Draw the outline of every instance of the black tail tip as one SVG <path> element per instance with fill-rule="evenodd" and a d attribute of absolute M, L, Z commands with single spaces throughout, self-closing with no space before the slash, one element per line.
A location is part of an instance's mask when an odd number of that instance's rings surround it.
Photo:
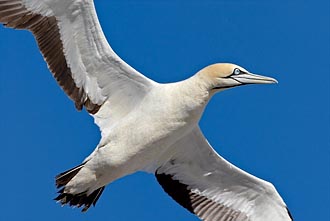
<path fill-rule="evenodd" d="M 83 167 L 85 163 L 84 163 L 75 167 L 57 175 L 55 178 L 56 187 L 59 188 L 60 188 L 66 185 Z"/>
<path fill-rule="evenodd" d="M 74 207 L 81 208 L 82 206 L 82 212 L 86 212 L 90 207 L 91 205 L 95 206 L 105 187 L 104 186 L 100 188 L 99 188 L 89 195 L 85 192 L 78 194 L 73 194 L 65 193 L 63 188 L 58 191 L 59 195 L 53 199 L 58 202 L 62 205 L 67 205 L 67 203 L 70 207 Z"/>
<path fill-rule="evenodd" d="M 90 208 L 91 204 L 95 206 L 97 201 L 102 193 L 105 187 L 104 186 L 92 192 L 91 194 L 87 195 L 87 191 L 80 193 L 76 194 L 72 194 L 65 191 L 66 186 L 78 173 L 84 166 L 86 162 L 84 162 L 84 163 L 77 166 L 60 174 L 55 177 L 57 190 L 58 189 L 59 189 L 58 194 L 59 194 L 54 200 L 58 202 L 62 205 L 66 205 L 67 204 L 72 207 L 79 207 L 77 208 L 83 207 L 82 212 L 85 212 Z"/>

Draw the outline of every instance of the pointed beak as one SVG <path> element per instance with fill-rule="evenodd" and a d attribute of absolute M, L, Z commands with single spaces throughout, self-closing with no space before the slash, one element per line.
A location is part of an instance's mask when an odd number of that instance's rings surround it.
<path fill-rule="evenodd" d="M 248 73 L 244 73 L 240 74 L 231 76 L 231 78 L 240 83 L 242 84 L 240 85 L 251 84 L 267 84 L 278 83 L 278 81 L 276 79 L 269 77 L 259 75 Z"/>

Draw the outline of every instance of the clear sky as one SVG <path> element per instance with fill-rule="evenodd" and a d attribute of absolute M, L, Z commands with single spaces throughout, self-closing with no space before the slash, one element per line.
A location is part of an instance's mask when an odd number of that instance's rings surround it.
<path fill-rule="evenodd" d="M 275 77 L 280 84 L 246 86 L 229 90 L 216 95 L 209 104 L 200 123 L 201 127 L 209 141 L 220 154 L 239 167 L 274 184 L 288 205 L 295 219 L 301 221 L 318 220 L 330 220 L 330 76 L 330 34 L 329 1 L 259 0 L 248 1 L 244 0 L 135 1 L 131 0 L 96 0 L 96 6 L 103 29 L 114 50 L 126 61 L 142 73 L 158 82 L 170 82 L 185 79 L 207 65 L 218 62 L 231 62 L 239 64 L 252 72 Z M 80 163 L 97 145 L 100 135 L 92 119 L 85 111 L 77 112 L 73 104 L 60 89 L 48 70 L 30 33 L 25 31 L 16 31 L 0 27 L 0 91 L 1 181 L 0 220 L 22 221 L 95 220 L 139 220 L 144 221 L 199 220 L 173 201 L 164 193 L 152 174 L 138 173 L 116 181 L 107 187 L 96 207 L 83 214 L 78 209 L 62 208 L 52 200 L 56 196 L 53 176 Z"/>

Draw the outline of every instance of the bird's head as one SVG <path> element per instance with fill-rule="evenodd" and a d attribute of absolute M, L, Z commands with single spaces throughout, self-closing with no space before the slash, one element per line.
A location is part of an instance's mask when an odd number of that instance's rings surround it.
<path fill-rule="evenodd" d="M 264 76 L 253 74 L 241 67 L 237 65 L 228 63 L 219 63 L 208 66 L 200 71 L 199 74 L 202 78 L 204 78 L 207 83 L 208 81 L 209 89 L 215 92 L 238 86 L 250 84 L 266 84 L 277 83 L 276 79 Z"/>

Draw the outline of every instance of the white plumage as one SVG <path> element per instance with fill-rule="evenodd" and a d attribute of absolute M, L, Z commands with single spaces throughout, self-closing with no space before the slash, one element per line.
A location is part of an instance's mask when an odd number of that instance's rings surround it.
<path fill-rule="evenodd" d="M 252 74 L 235 64 L 217 64 L 206 67 L 187 80 L 169 84 L 159 84 L 147 78 L 135 70 L 118 57 L 110 47 L 101 29 L 92 0 L 0 0 L 0 22 L 9 27 L 30 30 L 34 35 L 50 70 L 62 88 L 75 103 L 78 110 L 85 108 L 94 118 L 102 133 L 102 138 L 95 150 L 82 164 L 57 176 L 56 182 L 60 195 L 55 199 L 64 204 L 80 207 L 85 211 L 96 202 L 107 184 L 123 176 L 142 170 L 155 173 L 157 180 L 168 194 L 180 204 L 203 220 L 211 221 L 218 220 L 283 221 L 292 220 L 284 202 L 271 184 L 247 173 L 232 165 L 216 153 L 204 137 L 198 126 L 199 120 L 210 98 L 217 92 L 233 87 L 247 84 L 276 83 L 276 79 Z"/>

